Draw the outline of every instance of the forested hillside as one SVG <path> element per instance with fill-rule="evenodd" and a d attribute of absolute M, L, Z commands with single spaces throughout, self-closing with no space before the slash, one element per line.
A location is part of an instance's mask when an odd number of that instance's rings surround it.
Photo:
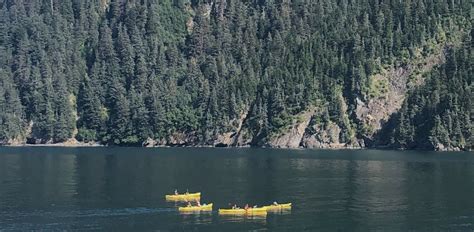
<path fill-rule="evenodd" d="M 168 0 L 2 0 L 0 5 L 0 141 L 4 144 L 32 143 L 93 142 L 110 145 L 157 146 L 259 146 L 325 148 L 356 147 L 385 147 L 409 149 L 469 150 L 473 148 L 472 79 L 473 75 L 472 36 L 472 2 L 458 0 Z"/>

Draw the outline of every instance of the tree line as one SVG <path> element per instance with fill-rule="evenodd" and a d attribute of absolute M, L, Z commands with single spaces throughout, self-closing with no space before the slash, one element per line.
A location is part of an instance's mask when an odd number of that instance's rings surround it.
<path fill-rule="evenodd" d="M 259 145 L 291 124 L 293 117 L 313 106 L 321 107 L 328 119 L 342 127 L 341 136 L 344 143 L 364 136 L 354 112 L 357 99 L 368 100 L 371 96 L 371 75 L 378 72 L 382 66 L 397 67 L 414 58 L 417 50 L 429 53 L 434 44 L 447 43 L 453 34 L 468 34 L 467 43 L 471 43 L 472 28 L 470 20 L 471 4 L 467 1 L 435 0 L 412 0 L 408 1 L 378 0 L 335 1 L 325 0 L 127 0 L 4 0 L 0 5 L 0 140 L 28 139 L 32 143 L 62 142 L 74 137 L 81 141 L 94 141 L 114 145 L 139 145 L 149 138 L 160 140 L 177 133 L 192 134 L 198 144 L 209 144 L 219 135 L 235 127 L 235 120 L 246 114 L 245 124 Z M 389 131 L 384 143 L 399 147 L 412 148 L 439 143 L 472 146 L 471 114 L 470 110 L 472 66 L 471 45 L 450 51 L 446 64 L 430 73 L 425 86 L 411 93 Z M 343 96 L 348 107 L 340 106 L 339 95 Z"/>

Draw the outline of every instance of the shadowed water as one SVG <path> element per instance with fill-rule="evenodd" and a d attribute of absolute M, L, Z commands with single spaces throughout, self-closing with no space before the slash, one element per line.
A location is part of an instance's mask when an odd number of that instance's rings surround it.
<path fill-rule="evenodd" d="M 356 151 L 325 151 L 303 150 L 173 148 L 148 149 L 142 148 L 58 148 L 36 147 L 13 148 L 3 147 L 0 151 L 0 230 L 102 230 L 125 231 L 135 230 L 176 231 L 239 231 L 243 230 L 300 231 L 327 230 L 331 231 L 376 230 L 474 230 L 474 153 L 439 153 L 429 152 L 364 150 Z M 229 203 L 266 205 L 274 201 L 294 203 L 291 211 L 259 217 L 218 216 L 216 208 L 227 208 Z M 165 201 L 164 195 L 172 192 L 176 188 L 181 191 L 202 192 L 202 203 L 214 203 L 214 213 L 180 214 L 176 208 L 182 204 Z"/>

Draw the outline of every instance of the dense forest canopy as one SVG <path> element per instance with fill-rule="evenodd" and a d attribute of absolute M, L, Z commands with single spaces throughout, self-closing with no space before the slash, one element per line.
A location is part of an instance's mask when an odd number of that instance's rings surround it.
<path fill-rule="evenodd" d="M 472 35 L 472 2 L 458 0 L 201 0 L 3 0 L 0 4 L 0 139 L 4 143 L 58 143 L 74 139 L 113 145 L 215 145 L 291 146 L 284 142 L 286 135 L 299 135 L 296 146 L 313 147 L 317 144 L 341 144 L 345 146 L 388 146 L 396 148 L 453 149 L 473 149 L 472 107 Z"/>

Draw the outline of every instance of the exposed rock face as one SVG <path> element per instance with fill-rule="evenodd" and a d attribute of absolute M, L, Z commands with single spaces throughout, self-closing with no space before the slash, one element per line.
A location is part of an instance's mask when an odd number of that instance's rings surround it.
<path fill-rule="evenodd" d="M 252 142 L 252 138 L 253 138 L 250 133 L 250 131 L 246 128 L 242 128 L 237 135 L 235 143 L 234 142 L 233 146 L 246 147 L 250 146 Z"/>
<path fill-rule="evenodd" d="M 110 0 L 100 0 L 100 6 L 102 10 L 103 11 L 104 11 L 108 8 L 110 4 Z"/>
<path fill-rule="evenodd" d="M 2 141 L 1 142 L 0 140 L 0 145 L 17 146 L 43 146 L 64 147 L 83 147 L 100 146 L 104 146 L 96 142 L 80 142 L 73 138 L 72 138 L 62 142 L 58 143 L 54 143 L 51 141 L 47 141 L 37 140 L 31 141 L 31 140 L 26 143 L 25 140 L 12 140 L 8 142 L 4 143 L 1 143 Z"/>
<path fill-rule="evenodd" d="M 439 143 L 434 146 L 434 150 L 439 151 L 458 151 L 465 150 L 465 149 L 463 146 L 462 148 L 458 147 L 447 146 L 441 143 Z"/>
<path fill-rule="evenodd" d="M 189 18 L 186 24 L 186 27 L 189 34 L 191 34 L 192 33 L 194 28 L 194 23 L 195 25 L 193 18 L 191 18 L 193 17 Z"/>
<path fill-rule="evenodd" d="M 344 143 L 340 141 L 340 135 L 342 130 L 336 123 L 330 122 L 325 128 L 321 125 L 314 125 L 309 128 L 308 129 L 303 138 L 301 143 L 302 147 L 312 149 L 348 149 L 363 148 L 364 146 L 363 141 L 357 141 L 354 143 Z M 312 133 L 308 133 L 308 131 L 312 131 Z"/>
<path fill-rule="evenodd" d="M 176 132 L 165 140 L 160 142 L 159 145 L 174 146 L 189 146 L 196 145 L 197 143 L 197 139 L 195 135 L 195 133 L 188 133 Z M 165 142 L 165 144 L 162 143 Z"/>
<path fill-rule="evenodd" d="M 216 140 L 214 141 L 213 145 L 216 146 L 220 147 L 237 146 L 243 146 L 244 144 L 240 145 L 236 145 L 240 142 L 245 142 L 243 141 L 239 141 L 239 138 L 241 138 L 242 132 L 243 123 L 246 118 L 247 118 L 248 112 L 247 110 L 240 114 L 240 118 L 234 120 L 229 124 L 234 125 L 238 125 L 232 131 L 228 132 L 218 135 Z"/>
<path fill-rule="evenodd" d="M 387 121 L 391 114 L 395 112 L 401 108 L 405 95 L 408 90 L 406 85 L 410 72 L 404 68 L 399 68 L 395 70 L 392 70 L 384 74 L 378 74 L 373 77 L 374 81 L 380 81 L 384 80 L 388 82 L 388 91 L 383 95 L 376 98 L 370 99 L 366 102 L 364 102 L 358 98 L 357 101 L 357 106 L 356 113 L 359 120 L 363 121 L 366 125 L 370 125 L 371 129 L 369 135 L 378 130 L 381 129 L 383 123 Z"/>
<path fill-rule="evenodd" d="M 226 147 L 231 146 L 233 145 L 236 137 L 236 132 L 229 132 L 221 134 L 220 134 L 214 142 L 214 146 L 222 147 Z"/>
<path fill-rule="evenodd" d="M 340 143 L 339 139 L 339 135 L 341 131 L 340 127 L 334 123 L 330 123 L 326 129 L 319 125 L 313 125 L 311 129 L 316 133 L 306 133 L 304 139 L 303 137 L 302 146 L 306 148 L 313 148 L 311 149 L 322 148 L 343 147 L 345 144 Z"/>
<path fill-rule="evenodd" d="M 435 53 L 427 57 L 423 57 L 419 54 L 419 59 L 415 59 L 408 64 L 394 68 L 383 70 L 379 73 L 370 77 L 372 83 L 379 83 L 380 85 L 373 84 L 372 88 L 375 93 L 371 96 L 367 96 L 368 100 L 364 101 L 358 98 L 357 100 L 356 111 L 357 118 L 366 126 L 367 130 L 365 136 L 371 140 L 373 135 L 382 128 L 383 124 L 386 123 L 393 113 L 395 113 L 401 108 L 408 91 L 421 85 L 424 83 L 423 74 L 430 71 L 434 67 L 446 61 L 443 47 L 439 47 Z"/>
<path fill-rule="evenodd" d="M 55 144 L 53 144 L 58 146 L 73 147 L 81 147 L 98 146 L 102 146 L 101 144 L 94 142 L 80 142 L 77 140 L 73 138 L 71 138 L 64 142 Z"/>
<path fill-rule="evenodd" d="M 25 143 L 26 142 L 22 139 L 18 139 L 16 138 L 14 139 L 0 140 L 0 145 L 18 146 L 24 145 Z"/>
<path fill-rule="evenodd" d="M 145 147 L 155 147 L 159 145 L 159 142 L 151 138 L 147 138 L 147 140 L 142 143 L 142 146 Z"/>
<path fill-rule="evenodd" d="M 304 113 L 303 113 L 296 118 L 298 119 L 294 119 L 293 125 L 291 127 L 287 132 L 280 135 L 270 140 L 268 144 L 270 147 L 285 148 L 296 148 L 300 147 L 306 128 L 307 128 L 314 113 L 314 111 L 309 111 Z"/>

